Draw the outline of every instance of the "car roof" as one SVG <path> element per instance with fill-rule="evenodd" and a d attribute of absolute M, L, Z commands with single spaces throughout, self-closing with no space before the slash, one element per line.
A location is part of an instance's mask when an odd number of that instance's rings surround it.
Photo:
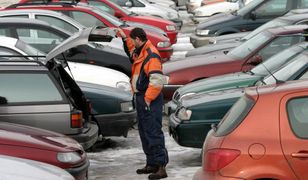
<path fill-rule="evenodd" d="M 88 10 L 92 11 L 90 10 L 97 9 L 94 7 L 83 3 L 79 4 L 76 4 L 60 2 L 52 2 L 48 3 L 32 3 L 18 4 L 14 4 L 10 6 L 9 6 L 5 9 L 20 8 L 26 8 L 37 7 L 41 7 L 46 8 L 53 7 L 74 8 L 79 8 Z"/>
<path fill-rule="evenodd" d="M 302 13 L 294 14 L 286 16 L 282 16 L 277 19 L 280 19 L 290 21 L 295 21 L 304 20 L 308 20 L 308 9 L 306 13 Z"/>
<path fill-rule="evenodd" d="M 61 13 L 56 11 L 49 10 L 39 9 L 12 9 L 8 10 L 4 10 L 0 11 L 0 14 L 17 14 L 21 13 L 19 14 L 30 13 L 40 13 L 54 15 L 60 16 L 64 14 Z"/>
<path fill-rule="evenodd" d="M 308 27 L 308 25 L 292 25 L 288 26 L 284 26 L 272 28 L 267 29 L 267 31 L 273 34 L 280 35 L 289 34 L 293 32 L 294 33 L 300 33 L 304 31 L 304 29 L 307 29 Z"/>
<path fill-rule="evenodd" d="M 0 59 L 0 71 L 28 71 L 32 72 L 39 71 L 48 71 L 48 70 L 42 63 L 35 61 L 28 61 L 30 60 L 22 61 L 24 60 L 16 61 L 10 61 L 12 60 L 5 61 Z"/>
<path fill-rule="evenodd" d="M 308 93 L 308 80 L 306 79 L 301 80 L 287 81 L 282 83 L 269 85 L 256 86 L 251 88 L 247 88 L 244 93 L 251 97 L 260 95 L 261 96 L 267 95 L 272 97 L 278 95 L 285 95 L 285 94 L 298 92 L 307 91 Z M 302 54 L 308 57 L 308 53 L 307 52 L 303 52 Z"/>

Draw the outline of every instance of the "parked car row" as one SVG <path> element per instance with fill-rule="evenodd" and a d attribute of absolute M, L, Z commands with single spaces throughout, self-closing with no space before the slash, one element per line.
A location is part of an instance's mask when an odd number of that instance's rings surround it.
<path fill-rule="evenodd" d="M 0 14 L 0 38 L 2 43 L 0 47 L 0 80 L 2 84 L 0 91 L 0 119 L 1 123 L 0 128 L 4 132 L 0 134 L 2 147 L 0 153 L 1 159 L 14 162 L 18 168 L 35 172 L 29 179 L 88 179 L 88 169 L 90 164 L 85 151 L 95 144 L 99 136 L 105 137 L 112 136 L 127 136 L 129 130 L 136 121 L 136 110 L 134 106 L 129 79 L 131 71 L 131 65 L 122 47 L 122 41 L 116 37 L 114 28 L 121 27 L 128 36 L 133 27 L 140 27 L 146 30 L 148 37 L 158 49 L 163 61 L 168 61 L 173 51 L 171 45 L 177 42 L 177 33 L 182 24 L 175 9 L 175 2 L 163 0 L 156 3 L 165 6 L 165 11 L 162 12 L 160 7 L 158 16 L 141 16 L 120 6 L 114 2 L 105 0 L 85 0 L 79 3 L 72 1 L 37 1 L 21 0 L 20 3 L 1 9 Z M 131 1 L 132 6 L 139 3 L 151 7 L 158 7 L 152 2 L 145 1 L 135 2 Z M 5 175 L 8 179 L 12 174 L 8 169 Z M 10 158 L 2 155 L 12 156 L 25 159 Z M 50 172 L 39 171 L 38 166 Z M 22 166 L 16 162 L 21 162 L 28 166 Z M 26 178 L 28 173 L 24 173 L 24 177 L 19 179 Z M 24 159 L 35 160 L 30 162 Z M 60 168 L 68 172 L 63 172 Z M 40 178 L 35 177 L 40 174 Z"/>

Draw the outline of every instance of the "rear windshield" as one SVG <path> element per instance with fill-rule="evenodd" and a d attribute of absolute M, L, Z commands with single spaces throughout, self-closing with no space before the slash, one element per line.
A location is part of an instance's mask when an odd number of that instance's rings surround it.
<path fill-rule="evenodd" d="M 218 127 L 216 133 L 214 133 L 218 136 L 224 136 L 232 132 L 244 119 L 252 108 L 255 103 L 255 102 L 253 99 L 246 96 L 244 96 L 238 100 L 232 107 L 224 117 L 217 127 Z"/>

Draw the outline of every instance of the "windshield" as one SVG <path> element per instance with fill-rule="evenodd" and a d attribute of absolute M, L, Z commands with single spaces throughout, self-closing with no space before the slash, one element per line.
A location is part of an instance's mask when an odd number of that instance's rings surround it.
<path fill-rule="evenodd" d="M 216 134 L 216 135 L 220 136 L 224 136 L 232 132 L 244 119 L 252 108 L 255 103 L 255 101 L 251 98 L 248 97 L 244 95 L 244 96 L 237 101 L 223 118 L 221 122 L 219 123 L 217 127 L 218 127 Z"/>
<path fill-rule="evenodd" d="M 301 68 L 307 64 L 307 55 L 299 54 L 296 58 L 286 65 L 274 73 L 273 74 L 276 78 L 277 79 L 283 81 L 293 80 L 294 79 L 290 79 L 294 74 L 298 72 Z M 266 84 L 275 84 L 276 82 L 276 80 L 270 75 L 269 75 L 262 81 Z M 260 84 L 259 82 L 258 86 Z"/>
<path fill-rule="evenodd" d="M 292 23 L 289 21 L 278 18 L 276 19 L 275 19 L 271 21 L 270 21 L 256 29 L 242 38 L 244 40 L 246 40 L 250 39 L 257 34 L 264 30 L 272 27 L 276 27 L 289 25 Z"/>
<path fill-rule="evenodd" d="M 124 22 L 113 16 L 101 10 L 102 9 L 94 8 L 96 9 L 92 9 L 92 11 L 106 19 L 108 21 L 115 26 L 118 27 L 124 24 Z"/>
<path fill-rule="evenodd" d="M 241 16 L 244 16 L 257 6 L 259 4 L 265 0 L 254 0 L 252 1 L 242 8 L 237 11 L 237 14 Z"/>
<path fill-rule="evenodd" d="M 267 31 L 263 31 L 247 41 L 243 43 L 239 46 L 235 48 L 230 51 L 229 51 L 228 55 L 231 55 L 240 58 L 244 58 L 248 56 L 252 51 L 254 51 L 259 48 L 259 46 L 263 44 L 269 40 L 271 39 L 271 34 Z"/>
<path fill-rule="evenodd" d="M 305 49 L 299 46 L 295 46 L 291 48 L 289 48 L 273 56 L 266 61 L 260 64 L 251 70 L 254 74 L 262 75 L 264 76 L 269 74 L 269 72 L 267 71 L 273 72 L 277 69 L 284 64 L 285 64 L 291 60 L 297 55 L 303 51 Z"/>
<path fill-rule="evenodd" d="M 24 51 L 27 55 L 32 56 L 46 56 L 46 54 L 35 48 L 20 40 L 18 40 L 15 46 L 15 47 Z"/>

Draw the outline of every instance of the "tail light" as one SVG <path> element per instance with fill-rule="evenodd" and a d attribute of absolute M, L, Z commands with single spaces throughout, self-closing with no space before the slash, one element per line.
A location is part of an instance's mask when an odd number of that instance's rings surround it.
<path fill-rule="evenodd" d="M 73 110 L 73 112 L 71 114 L 71 127 L 74 128 L 81 128 L 83 125 L 83 118 L 82 111 L 78 110 Z"/>
<path fill-rule="evenodd" d="M 214 149 L 207 151 L 204 156 L 204 165 L 203 167 L 205 171 L 209 171 L 214 172 L 212 171 L 217 171 L 223 168 L 229 164 L 238 157 L 241 153 L 239 150 L 231 149 Z"/>

